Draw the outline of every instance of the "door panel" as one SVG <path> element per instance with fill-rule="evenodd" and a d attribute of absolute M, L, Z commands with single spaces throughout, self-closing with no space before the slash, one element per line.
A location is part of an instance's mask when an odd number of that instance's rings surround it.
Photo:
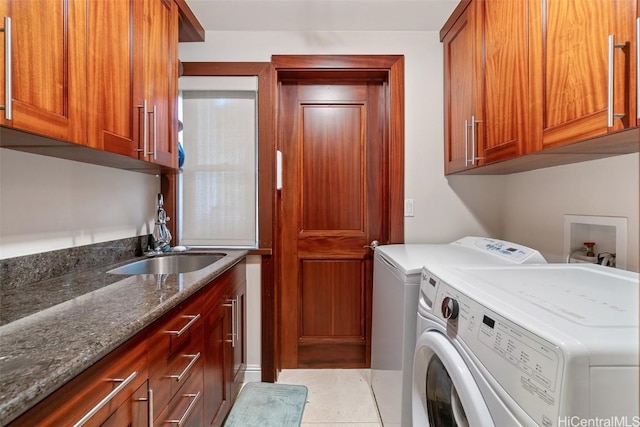
<path fill-rule="evenodd" d="M 281 355 L 283 368 L 310 367 L 367 367 L 369 363 L 371 284 L 371 250 L 365 247 L 373 240 L 387 241 L 384 228 L 386 191 L 386 149 L 388 142 L 385 123 L 386 83 L 365 81 L 348 84 L 339 84 L 286 82 L 280 85 L 280 125 L 284 164 L 281 223 L 282 246 Z"/>

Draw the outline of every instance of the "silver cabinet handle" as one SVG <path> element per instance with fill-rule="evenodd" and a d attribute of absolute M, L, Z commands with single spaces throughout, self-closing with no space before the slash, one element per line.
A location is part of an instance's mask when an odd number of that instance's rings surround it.
<path fill-rule="evenodd" d="M 477 160 L 483 159 L 483 157 L 476 156 L 476 149 L 477 149 L 475 136 L 476 132 L 476 124 L 482 122 L 482 120 L 477 120 L 473 114 L 472 116 L 469 125 L 468 125 L 471 129 L 471 157 L 468 164 L 475 165 Z"/>
<path fill-rule="evenodd" d="M 148 402 L 147 412 L 148 414 L 148 423 L 147 423 L 149 427 L 153 427 L 153 391 L 152 389 L 148 389 L 148 397 L 146 398 L 139 398 L 135 400 L 140 401 L 144 401 Z"/>
<path fill-rule="evenodd" d="M 153 115 L 153 150 L 148 153 L 149 155 L 153 155 L 153 159 L 156 160 L 157 142 L 157 107 L 154 103 L 153 111 L 149 113 Z"/>
<path fill-rule="evenodd" d="M 197 354 L 193 355 L 183 355 L 186 357 L 191 359 L 190 361 L 183 371 L 178 375 L 170 375 L 167 377 L 174 379 L 178 382 L 180 382 L 200 358 L 201 354 L 199 351 Z"/>
<path fill-rule="evenodd" d="M 137 108 L 142 108 L 143 111 L 142 116 L 143 117 L 142 122 L 143 129 L 142 142 L 142 148 L 135 150 L 139 152 L 143 152 L 143 157 L 147 157 L 148 154 L 147 149 L 148 128 L 147 119 L 148 108 L 147 104 L 147 100 L 144 100 L 142 105 L 137 106 Z"/>
<path fill-rule="evenodd" d="M 166 423 L 175 424 L 179 427 L 183 426 L 187 420 L 190 414 L 193 410 L 200 396 L 201 392 L 195 394 L 191 393 L 182 395 L 183 397 L 192 398 L 192 400 L 182 416 L 178 419 L 167 420 Z"/>
<path fill-rule="evenodd" d="M 231 342 L 233 348 L 234 346 L 235 348 L 236 334 L 237 334 L 236 327 L 237 316 L 236 311 L 237 313 L 237 306 L 236 308 L 237 302 L 235 298 L 229 301 L 231 302 L 223 305 L 226 307 L 231 307 L 232 312 L 231 315 L 232 330 L 231 335 L 231 340 L 226 342 Z"/>
<path fill-rule="evenodd" d="M 468 120 L 464 120 L 464 133 L 465 153 L 465 167 L 469 165 L 468 152 L 469 154 L 468 145 L 468 128 L 469 130 Z"/>
<path fill-rule="evenodd" d="M 614 79 L 615 75 L 614 58 L 614 52 L 616 48 L 624 48 L 626 44 L 615 44 L 615 35 L 608 35 L 608 86 L 607 93 L 608 97 L 607 102 L 607 127 L 613 127 L 614 123 L 614 117 L 619 118 L 624 117 L 624 114 L 614 114 Z"/>
<path fill-rule="evenodd" d="M 0 105 L 0 109 L 4 109 L 5 113 L 5 120 L 12 120 L 12 61 L 11 63 L 12 55 L 11 50 L 12 42 L 11 19 L 10 17 L 4 17 L 4 27 L 0 29 L 0 31 L 5 32 L 5 105 Z"/>
<path fill-rule="evenodd" d="M 475 117 L 473 114 L 471 117 L 471 121 L 470 125 L 471 129 L 471 157 L 470 162 L 471 160 L 471 165 L 475 165 L 476 157 L 475 153 L 476 151 L 475 130 L 475 123 L 476 125 Z"/>
<path fill-rule="evenodd" d="M 180 336 L 190 328 L 201 316 L 202 315 L 199 314 L 195 315 L 186 315 L 182 317 L 189 319 L 190 319 L 188 323 L 183 327 L 179 330 L 175 331 L 176 330 L 172 330 L 166 331 L 166 333 L 177 336 L 178 337 Z"/>
<path fill-rule="evenodd" d="M 123 379 L 114 379 L 110 381 L 117 382 L 121 383 L 114 389 L 97 404 L 78 421 L 74 425 L 74 427 L 79 427 L 83 425 L 88 421 L 120 392 L 137 376 L 137 371 L 133 371 L 127 378 Z"/>

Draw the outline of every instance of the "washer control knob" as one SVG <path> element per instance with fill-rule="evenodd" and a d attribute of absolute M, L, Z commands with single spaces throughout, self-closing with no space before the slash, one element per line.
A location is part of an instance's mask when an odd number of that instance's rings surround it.
<path fill-rule="evenodd" d="M 445 297 L 442 302 L 441 309 L 442 314 L 444 318 L 449 320 L 453 320 L 457 318 L 459 313 L 459 306 L 458 302 L 454 299 L 450 297 Z"/>

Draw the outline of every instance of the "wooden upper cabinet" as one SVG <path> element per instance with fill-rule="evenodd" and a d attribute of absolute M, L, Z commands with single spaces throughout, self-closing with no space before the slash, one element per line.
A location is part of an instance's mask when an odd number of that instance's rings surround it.
<path fill-rule="evenodd" d="M 461 13 L 452 17 L 455 21 L 444 31 L 445 103 L 445 173 L 451 173 L 514 157 L 525 151 L 528 125 L 527 104 L 528 59 L 527 50 L 527 1 L 506 2 L 499 0 L 470 1 Z"/>
<path fill-rule="evenodd" d="M 482 70 L 480 77 L 482 91 L 481 100 L 481 122 L 477 124 L 477 152 L 480 158 L 474 160 L 480 165 L 515 157 L 525 152 L 528 141 L 529 116 L 528 101 L 528 51 L 527 46 L 528 24 L 528 0 L 511 1 L 497 0 L 486 0 L 479 3 L 482 10 Z"/>
<path fill-rule="evenodd" d="M 146 82 L 146 93 L 145 97 L 148 101 L 149 115 L 148 160 L 164 166 L 176 168 L 178 164 L 177 147 L 177 104 L 178 94 L 177 90 L 178 68 L 178 9 L 173 0 L 145 0 L 144 36 L 144 74 Z"/>
<path fill-rule="evenodd" d="M 638 6 L 636 0 L 531 0 L 530 15 L 531 22 L 530 53 L 530 95 L 534 122 L 532 138 L 537 144 L 536 149 L 545 149 L 615 132 L 637 125 L 636 99 L 637 87 L 636 65 L 637 39 L 635 24 Z"/>
<path fill-rule="evenodd" d="M 0 105 L 5 105 L 6 89 L 11 90 L 11 118 L 7 117 L 7 107 L 0 112 L 0 124 L 5 126 L 54 138 L 81 144 L 86 143 L 86 59 L 86 0 L 51 0 L 37 2 L 37 8 L 30 0 L 0 0 L 0 28 L 5 26 L 4 16 L 10 18 L 11 31 L 0 34 L 3 38 L 0 50 L 2 55 Z M 9 63 L 5 61 L 6 43 L 10 43 L 11 55 Z M 12 84 L 8 87 L 7 81 L 10 77 Z"/>
<path fill-rule="evenodd" d="M 479 25 L 477 15 L 476 3 L 471 3 L 455 21 L 442 40 L 444 52 L 444 76 L 445 160 L 445 174 L 457 172 L 471 167 L 470 157 L 471 155 L 469 126 L 471 118 L 475 115 L 478 95 L 477 66 L 477 37 L 476 32 Z"/>
<path fill-rule="evenodd" d="M 177 65 L 178 19 L 177 7 L 172 0 L 89 0 L 90 34 L 90 65 L 89 74 L 93 83 L 89 100 L 90 124 L 89 128 L 90 138 L 97 148 L 125 155 L 169 167 L 177 167 Z"/>
<path fill-rule="evenodd" d="M 141 51 L 142 31 L 140 25 L 133 25 L 136 20 L 141 20 L 143 9 L 140 1 L 107 0 L 88 0 L 89 14 L 89 66 L 88 73 L 91 84 L 89 90 L 88 106 L 89 122 L 88 133 L 93 146 L 100 149 L 137 158 L 139 145 L 142 137 L 143 119 L 142 109 L 144 93 L 140 84 L 142 72 L 142 56 L 134 53 Z"/>

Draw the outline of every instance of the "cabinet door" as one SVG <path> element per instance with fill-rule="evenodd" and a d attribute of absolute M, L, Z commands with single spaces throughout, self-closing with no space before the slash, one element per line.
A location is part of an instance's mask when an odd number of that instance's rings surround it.
<path fill-rule="evenodd" d="M 531 22 L 530 57 L 532 70 L 531 85 L 532 115 L 537 121 L 532 127 L 539 150 L 607 134 L 635 125 L 635 88 L 635 83 L 631 77 L 631 47 L 634 43 L 634 20 L 637 14 L 635 1 L 625 0 L 532 0 L 530 11 Z M 613 58 L 612 88 L 609 83 L 610 54 Z M 609 49 L 609 35 L 614 35 L 614 44 L 622 47 Z M 613 116 L 612 123 L 608 123 L 609 115 Z"/>
<path fill-rule="evenodd" d="M 140 53 L 142 46 L 142 29 L 138 23 L 142 16 L 142 5 L 139 1 L 127 0 L 89 0 L 89 64 L 88 73 L 90 80 L 88 104 L 89 122 L 89 139 L 96 148 L 136 158 L 143 131 L 143 112 L 142 57 Z"/>
<path fill-rule="evenodd" d="M 149 399 L 147 389 L 147 383 L 145 382 L 123 403 L 99 426 L 104 427 L 120 427 L 124 426 L 133 427 L 149 427 Z"/>
<path fill-rule="evenodd" d="M 148 125 L 150 130 L 148 144 L 149 155 L 146 160 L 169 167 L 177 167 L 177 82 L 178 74 L 177 69 L 178 59 L 177 55 L 178 35 L 178 15 L 177 6 L 173 0 L 148 0 L 144 3 L 147 10 L 145 14 L 144 51 L 147 98 L 149 106 Z"/>
<path fill-rule="evenodd" d="M 27 0 L 0 0 L 0 11 L 11 19 L 11 34 L 3 33 L 1 103 L 5 105 L 6 79 L 11 77 L 11 118 L 7 117 L 6 108 L 0 115 L 0 124 L 22 130 L 53 138 L 82 144 L 86 143 L 86 60 L 86 0 L 52 0 L 35 2 Z M 5 63 L 5 51 L 4 42 L 10 36 L 11 54 L 10 64 Z"/>
<path fill-rule="evenodd" d="M 233 365 L 232 369 L 233 375 L 233 384 L 231 392 L 234 400 L 239 392 L 244 381 L 244 372 L 246 364 L 246 282 L 243 281 L 237 284 L 235 291 L 234 315 L 232 328 L 234 333 L 233 342 Z"/>
<path fill-rule="evenodd" d="M 476 102 L 478 95 L 477 77 L 478 73 L 477 55 L 479 42 L 477 16 L 477 2 L 472 2 L 454 24 L 443 40 L 444 60 L 445 151 L 445 173 L 451 173 L 463 170 L 473 166 L 471 160 L 471 138 L 476 136 L 470 130 L 472 116 L 474 121 L 480 119 L 476 114 Z"/>
<path fill-rule="evenodd" d="M 229 353 L 229 342 L 231 338 L 231 310 L 216 297 L 217 302 L 206 315 L 205 324 L 205 364 L 204 368 L 205 424 L 211 426 L 220 426 L 231 407 L 230 386 L 230 379 L 229 361 L 233 358 Z"/>
<path fill-rule="evenodd" d="M 477 159 L 480 165 L 515 157 L 525 151 L 525 145 L 528 140 L 528 92 L 528 51 L 527 47 L 528 23 L 528 0 L 513 1 L 486 0 L 479 3 L 482 27 L 482 69 L 480 81 L 482 85 L 482 108 L 475 114 L 483 121 L 475 125 L 477 148 L 471 147 L 473 156 L 476 149 L 481 159 Z"/>

